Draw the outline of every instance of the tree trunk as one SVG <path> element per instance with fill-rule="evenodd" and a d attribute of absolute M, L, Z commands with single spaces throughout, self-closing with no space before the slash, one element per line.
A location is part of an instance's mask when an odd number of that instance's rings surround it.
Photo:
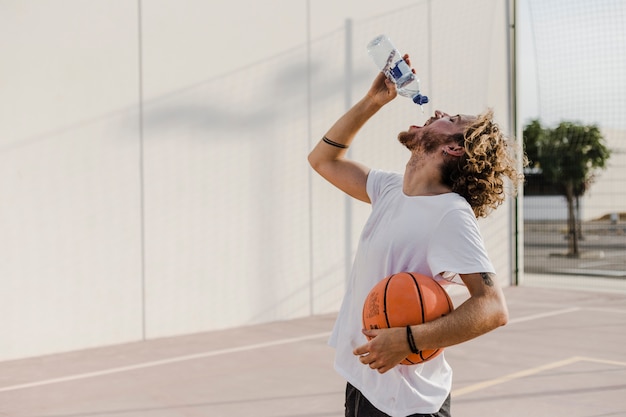
<path fill-rule="evenodd" d="M 580 195 L 577 194 L 575 198 L 575 205 L 576 209 L 575 210 L 577 234 L 577 241 L 579 242 L 585 240 L 585 236 L 583 234 L 582 230 L 582 226 L 580 202 Z"/>
<path fill-rule="evenodd" d="M 574 190 L 572 182 L 568 182 L 565 187 L 566 191 L 566 196 L 568 211 L 568 222 L 567 220 L 568 228 L 568 251 L 567 255 L 571 257 L 579 257 L 578 236 L 578 231 L 576 218 Z"/>

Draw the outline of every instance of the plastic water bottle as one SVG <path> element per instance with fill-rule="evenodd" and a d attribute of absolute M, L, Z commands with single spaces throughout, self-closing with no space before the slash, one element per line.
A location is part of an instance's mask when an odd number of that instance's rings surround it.
<path fill-rule="evenodd" d="M 421 106 L 429 101 L 428 97 L 420 94 L 420 83 L 413 72 L 400 53 L 393 45 L 389 38 L 384 34 L 378 36 L 368 43 L 367 47 L 367 51 L 381 71 L 392 81 L 396 84 L 398 94 L 405 97 L 411 98 L 413 102 Z"/>

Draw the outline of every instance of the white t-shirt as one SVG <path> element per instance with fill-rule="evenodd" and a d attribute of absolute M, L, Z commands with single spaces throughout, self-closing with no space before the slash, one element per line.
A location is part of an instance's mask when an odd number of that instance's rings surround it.
<path fill-rule="evenodd" d="M 362 233 L 350 278 L 339 314 L 329 341 L 330 345 L 336 348 L 335 368 L 345 379 L 362 392 L 374 406 L 390 416 L 401 417 L 417 413 L 424 414 L 437 412 L 451 391 L 452 371 L 443 354 L 425 363 L 416 365 L 399 365 L 382 375 L 364 364 L 352 353 L 354 348 L 368 342 L 362 332 L 362 309 L 365 298 L 375 284 L 391 274 L 405 271 L 415 272 L 434 277 L 438 280 L 462 284 L 459 274 L 495 271 L 487 255 L 475 216 L 467 201 L 455 192 L 433 196 L 406 196 L 402 190 L 403 178 L 400 174 L 371 170 L 367 180 L 367 191 L 372 204 L 372 211 Z"/>

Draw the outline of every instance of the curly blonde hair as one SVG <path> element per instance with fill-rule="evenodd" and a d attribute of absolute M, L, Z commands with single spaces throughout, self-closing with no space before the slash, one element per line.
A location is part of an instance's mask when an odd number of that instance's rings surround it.
<path fill-rule="evenodd" d="M 469 203 L 473 210 L 476 217 L 484 217 L 505 201 L 505 178 L 510 178 L 512 185 L 511 194 L 516 194 L 518 186 L 522 183 L 524 176 L 517 168 L 517 158 L 519 151 L 517 144 L 503 135 L 499 127 L 493 120 L 493 111 L 489 109 L 477 117 L 465 130 L 463 134 L 453 138 L 459 145 L 464 146 L 465 152 L 460 158 L 450 158 L 443 166 L 443 181 L 455 192 L 463 196 Z M 522 155 L 522 163 L 526 165 L 526 158 Z"/>

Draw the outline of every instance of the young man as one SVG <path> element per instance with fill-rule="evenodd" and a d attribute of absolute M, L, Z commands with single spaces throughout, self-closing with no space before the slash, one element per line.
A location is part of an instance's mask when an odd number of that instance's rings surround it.
<path fill-rule="evenodd" d="M 369 291 L 378 281 L 391 274 L 406 271 L 428 275 L 441 282 L 456 282 L 467 286 L 470 297 L 450 314 L 431 322 L 410 327 L 415 345 L 419 350 L 446 347 L 472 339 L 505 324 L 508 318 L 507 307 L 493 267 L 485 250 L 476 219 L 501 204 L 504 198 L 504 178 L 509 177 L 515 185 L 523 177 L 515 170 L 515 160 L 508 143 L 492 120 L 491 111 L 479 116 L 451 115 L 438 111 L 422 127 L 412 126 L 397 138 L 411 153 L 403 175 L 374 170 L 346 158 L 346 150 L 361 127 L 381 108 L 397 96 L 395 85 L 380 73 L 365 96 L 334 124 L 309 155 L 309 163 L 322 177 L 351 196 L 372 205 L 372 212 L 363 230 L 347 290 L 330 341 L 336 349 L 335 369 L 347 380 L 345 415 L 350 417 L 397 416 L 450 416 L 451 370 L 443 355 L 419 365 L 397 365 L 411 352 L 407 328 L 362 330 L 361 316 L 363 303 Z"/>

